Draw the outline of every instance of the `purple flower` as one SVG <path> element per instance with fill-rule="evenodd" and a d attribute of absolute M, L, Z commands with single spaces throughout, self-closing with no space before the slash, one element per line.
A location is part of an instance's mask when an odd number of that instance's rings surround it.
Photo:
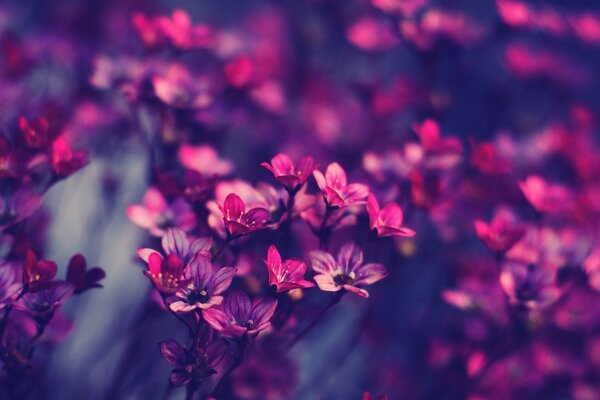
<path fill-rule="evenodd" d="M 143 205 L 130 205 L 126 211 L 131 221 L 141 227 L 149 230 L 150 234 L 160 237 L 164 235 L 167 228 L 172 227 L 176 227 L 186 232 L 194 228 L 197 222 L 196 217 L 191 207 L 185 200 L 180 198 L 169 204 L 159 190 L 155 188 L 150 188 L 146 193 L 143 200 Z"/>
<path fill-rule="evenodd" d="M 161 244 L 166 255 L 175 255 L 185 263 L 189 262 L 193 258 L 199 254 L 206 257 L 210 257 L 210 250 L 212 246 L 212 239 L 209 237 L 204 237 L 198 238 L 190 242 L 190 238 L 179 228 L 168 228 L 161 240 Z M 157 254 L 163 257 L 158 251 L 148 248 L 141 248 L 137 250 L 138 255 L 147 263 L 151 254 Z"/>
<path fill-rule="evenodd" d="M 348 184 L 345 170 L 337 163 L 332 163 L 328 165 L 325 175 L 317 170 L 313 171 L 313 175 L 326 200 L 329 205 L 340 207 L 359 204 L 364 204 L 365 200 L 369 193 L 369 187 L 365 185 L 356 183 Z"/>
<path fill-rule="evenodd" d="M 68 282 L 62 281 L 52 281 L 44 289 L 36 292 L 29 292 L 22 297 L 15 305 L 15 308 L 32 314 L 35 318 L 46 319 L 51 318 L 56 309 L 74 293 L 74 286 Z"/>
<path fill-rule="evenodd" d="M 177 312 L 189 312 L 195 309 L 206 309 L 222 303 L 223 299 L 221 295 L 230 285 L 237 269 L 230 267 L 216 268 L 209 259 L 202 256 L 196 256 L 187 266 L 183 276 L 188 286 L 177 291 L 170 305 L 170 309 Z"/>
<path fill-rule="evenodd" d="M 343 289 L 353 292 L 365 298 L 369 296 L 368 292 L 357 286 L 364 285 L 370 285 L 386 277 L 389 274 L 383 265 L 376 263 L 363 264 L 363 253 L 355 244 L 350 242 L 344 245 L 340 250 L 336 260 L 327 252 L 317 250 L 310 252 L 310 258 L 313 270 L 318 273 L 314 278 L 317 284 L 321 290 L 334 292 Z"/>
<path fill-rule="evenodd" d="M 270 320 L 277 306 L 277 300 L 273 299 L 265 299 L 257 301 L 252 304 L 248 296 L 242 292 L 236 291 L 225 298 L 223 304 L 203 310 L 203 316 L 206 322 L 209 324 L 223 336 L 234 339 L 247 335 L 254 338 L 260 331 L 264 330 L 270 326 Z"/>
<path fill-rule="evenodd" d="M 184 270 L 187 264 L 191 262 L 196 256 L 201 257 L 210 257 L 210 248 L 212 244 L 212 240 L 208 238 L 200 238 L 195 240 L 190 244 L 188 238 L 182 230 L 176 228 L 172 228 L 167 230 L 162 239 L 162 246 L 166 256 L 164 256 L 154 249 L 144 248 L 138 250 L 137 252 L 140 258 L 148 264 L 148 269 L 144 272 L 152 281 L 159 291 L 168 294 L 172 294 L 185 285 Z"/>
<path fill-rule="evenodd" d="M 293 163 L 290 157 L 286 154 L 279 153 L 271 159 L 271 164 L 264 162 L 261 165 L 273 173 L 278 182 L 287 188 L 289 191 L 293 191 L 306 182 L 310 175 L 318 166 L 314 164 L 314 159 L 308 156 L 303 158 L 296 164 Z"/>
<path fill-rule="evenodd" d="M 226 198 L 223 205 L 220 209 L 223 215 L 223 219 L 227 230 L 232 237 L 240 236 L 264 228 L 269 217 L 269 213 L 265 208 L 258 207 L 247 210 L 245 204 L 240 197 L 233 193 L 230 193 Z"/>
<path fill-rule="evenodd" d="M 98 267 L 94 267 L 87 271 L 87 263 L 85 259 L 81 254 L 74 255 L 69 262 L 67 269 L 67 281 L 75 286 L 75 294 L 78 294 L 93 288 L 99 288 L 104 287 L 99 282 L 106 277 L 105 271 Z"/>
<path fill-rule="evenodd" d="M 269 285 L 277 287 L 277 292 L 282 292 L 298 288 L 307 288 L 315 286 L 315 284 L 304 279 L 304 275 L 307 268 L 306 264 L 301 259 L 290 259 L 283 261 L 277 249 L 274 245 L 271 245 L 268 250 L 267 260 L 264 261 L 268 269 L 269 279 Z"/>
<path fill-rule="evenodd" d="M 376 229 L 379 237 L 396 236 L 410 237 L 415 235 L 415 231 L 402 226 L 403 218 L 403 213 L 401 207 L 395 203 L 390 203 L 386 205 L 381 209 L 374 195 L 370 192 L 367 202 L 367 210 L 370 221 L 370 230 Z"/>
<path fill-rule="evenodd" d="M 225 355 L 227 349 L 225 343 L 218 341 L 213 342 L 204 349 L 198 347 L 188 351 L 179 343 L 171 338 L 158 344 L 162 356 L 173 368 L 169 380 L 175 386 L 184 386 L 191 382 L 200 383 L 217 372 L 215 368 Z"/>

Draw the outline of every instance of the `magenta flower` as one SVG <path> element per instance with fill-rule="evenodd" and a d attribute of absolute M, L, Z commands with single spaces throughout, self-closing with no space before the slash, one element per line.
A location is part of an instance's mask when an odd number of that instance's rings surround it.
<path fill-rule="evenodd" d="M 369 193 L 369 188 L 365 185 L 356 183 L 348 184 L 346 173 L 342 167 L 337 163 L 332 163 L 328 165 L 324 176 L 319 170 L 313 170 L 313 175 L 326 200 L 329 205 L 339 207 L 360 204 L 364 204 L 365 200 Z"/>
<path fill-rule="evenodd" d="M 175 255 L 185 263 L 187 263 L 197 255 L 201 255 L 209 258 L 211 254 L 210 252 L 212 245 L 212 238 L 203 237 L 193 240 L 190 245 L 190 240 L 182 230 L 177 228 L 169 228 L 163 236 L 161 240 L 161 244 L 166 255 Z M 137 250 L 138 255 L 146 262 L 148 263 L 150 255 L 154 253 L 162 257 L 162 255 L 156 250 L 148 248 L 141 248 Z"/>
<path fill-rule="evenodd" d="M 313 277 L 321 290 L 335 292 L 344 289 L 355 293 L 362 297 L 366 298 L 370 296 L 367 291 L 357 286 L 369 285 L 379 281 L 387 276 L 388 272 L 383 265 L 376 263 L 363 264 L 363 252 L 353 243 L 349 242 L 342 247 L 339 252 L 336 261 L 330 253 L 318 250 L 312 251 L 310 255 L 311 264 L 314 271 L 319 273 Z"/>
<path fill-rule="evenodd" d="M 474 223 L 475 229 L 479 237 L 487 246 L 491 250 L 495 252 L 504 252 L 508 250 L 523 237 L 525 231 L 525 227 L 517 221 L 515 216 L 508 209 L 502 209 L 494 215 L 493 219 L 488 223 L 478 219 Z"/>
<path fill-rule="evenodd" d="M 191 382 L 198 384 L 202 382 L 207 378 L 216 373 L 215 367 L 222 359 L 226 353 L 226 345 L 220 341 L 213 342 L 204 349 L 196 347 L 188 352 L 180 343 L 172 339 L 169 339 L 158 344 L 162 356 L 173 368 L 169 380 L 175 386 L 184 386 Z"/>
<path fill-rule="evenodd" d="M 63 136 L 56 138 L 52 145 L 51 154 L 52 165 L 55 175 L 60 178 L 64 178 L 76 172 L 88 164 L 88 156 L 86 152 L 82 150 L 76 150 L 74 151 L 69 143 Z"/>
<path fill-rule="evenodd" d="M 99 267 L 95 267 L 88 270 L 87 267 L 87 263 L 85 259 L 81 254 L 74 255 L 69 262 L 67 269 L 67 281 L 73 285 L 75 294 L 78 294 L 93 288 L 102 288 L 103 286 L 99 282 L 107 276 L 104 271 Z"/>
<path fill-rule="evenodd" d="M 233 164 L 229 161 L 221 159 L 216 151 L 212 146 L 206 145 L 194 146 L 183 144 L 178 151 L 178 157 L 182 165 L 188 169 L 195 171 L 205 176 L 220 175 L 220 176 L 229 174 L 233 169 Z"/>
<path fill-rule="evenodd" d="M 572 206 L 573 198 L 571 191 L 562 185 L 554 184 L 550 184 L 541 177 L 534 175 L 528 177 L 525 181 L 518 183 L 523 194 L 530 204 L 539 212 L 554 212 L 566 210 Z"/>
<path fill-rule="evenodd" d="M 416 232 L 408 228 L 402 226 L 403 218 L 403 213 L 401 207 L 395 203 L 389 203 L 380 209 L 377 200 L 374 195 L 370 192 L 367 202 L 367 210 L 370 221 L 370 230 L 376 229 L 379 237 L 394 236 L 399 236 L 410 237 L 414 236 Z"/>
<path fill-rule="evenodd" d="M 206 322 L 209 324 L 223 336 L 234 339 L 238 339 L 245 335 L 252 337 L 256 337 L 260 331 L 267 329 L 270 325 L 270 320 L 277 306 L 277 300 L 273 299 L 265 299 L 257 301 L 252 304 L 247 295 L 242 292 L 236 291 L 225 298 L 223 304 L 203 310 L 203 316 Z"/>
<path fill-rule="evenodd" d="M 19 119 L 19 127 L 23 138 L 29 147 L 37 149 L 43 148 L 48 145 L 50 140 L 49 129 L 49 124 L 46 118 L 42 117 L 30 122 L 23 115 Z"/>
<path fill-rule="evenodd" d="M 268 269 L 269 279 L 269 285 L 275 286 L 278 292 L 282 292 L 299 288 L 307 288 L 315 286 L 315 284 L 303 278 L 307 268 L 306 264 L 301 259 L 290 259 L 283 261 L 277 249 L 274 245 L 271 245 L 268 250 L 267 260 L 264 261 Z"/>
<path fill-rule="evenodd" d="M 219 207 L 223 216 L 226 228 L 230 236 L 235 237 L 244 235 L 264 228 L 269 217 L 269 212 L 262 207 L 258 207 L 247 210 L 245 204 L 240 197 L 231 192 L 226 198 L 222 207 Z"/>
<path fill-rule="evenodd" d="M 207 257 L 197 256 L 186 266 L 184 276 L 187 287 L 179 289 L 175 294 L 169 307 L 172 311 L 179 312 L 189 312 L 195 309 L 206 309 L 222 303 L 223 299 L 221 295 L 231 284 L 236 271 L 236 269 L 231 267 L 216 268 Z"/>
<path fill-rule="evenodd" d="M 55 262 L 47 260 L 39 260 L 34 252 L 28 249 L 23 269 L 23 284 L 26 285 L 28 291 L 32 292 L 36 292 L 48 287 L 56 275 L 57 271 L 57 266 Z"/>
<path fill-rule="evenodd" d="M 186 232 L 188 232 L 196 226 L 196 217 L 190 205 L 183 199 L 178 199 L 169 204 L 159 190 L 155 188 L 150 188 L 144 196 L 143 205 L 134 204 L 128 207 L 127 213 L 132 222 L 143 228 L 148 229 L 151 235 L 160 237 L 164 235 L 167 228 L 172 227 L 176 227 Z"/>
<path fill-rule="evenodd" d="M 148 258 L 148 270 L 144 271 L 144 275 L 148 276 L 158 290 L 163 293 L 168 294 L 173 294 L 180 288 L 185 279 L 183 275 L 184 269 L 184 264 L 181 259 L 174 254 L 170 254 L 163 258 L 159 253 L 151 253 Z"/>
<path fill-rule="evenodd" d="M 261 165 L 273 173 L 278 182 L 287 188 L 288 191 L 293 191 L 306 182 L 310 175 L 318 166 L 314 163 L 314 159 L 308 156 L 303 158 L 296 164 L 293 163 L 290 157 L 286 154 L 279 153 L 271 159 L 271 164 L 264 162 Z"/>

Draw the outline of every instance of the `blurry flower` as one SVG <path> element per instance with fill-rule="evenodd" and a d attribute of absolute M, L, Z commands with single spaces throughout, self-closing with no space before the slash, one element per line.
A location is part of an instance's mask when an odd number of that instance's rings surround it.
<path fill-rule="evenodd" d="M 508 250 L 521 239 L 525 232 L 525 227 L 519 222 L 514 214 L 508 209 L 500 209 L 494 216 L 492 220 L 489 224 L 481 220 L 476 220 L 474 223 L 475 229 L 480 239 L 487 245 L 489 249 L 495 252 L 504 252 Z"/>
<path fill-rule="evenodd" d="M 535 175 L 533 175 L 528 177 L 525 181 L 519 183 L 520 188 L 526 198 L 532 205 L 535 209 L 541 212 L 554 212 L 567 209 L 571 206 L 572 198 L 572 194 L 566 187 L 559 185 L 548 184 L 544 179 Z"/>
<path fill-rule="evenodd" d="M 178 64 L 173 64 L 163 74 L 154 76 L 152 82 L 156 96 L 166 104 L 176 108 L 205 108 L 213 103 L 213 82 L 210 82 L 207 77 L 195 76 L 187 69 L 183 66 Z"/>
<path fill-rule="evenodd" d="M 373 400 L 373 395 L 369 392 L 364 392 L 363 395 L 363 400 Z M 388 400 L 388 395 L 384 394 L 382 394 L 375 399 L 378 400 Z"/>
<path fill-rule="evenodd" d="M 271 326 L 269 321 L 277 306 L 277 300 L 273 299 L 265 299 L 256 301 L 252 304 L 247 295 L 243 292 L 235 291 L 228 295 L 224 300 L 223 304 L 203 310 L 203 316 L 206 322 L 209 324 L 223 336 L 234 339 L 247 335 L 254 338 L 261 331 Z"/>
<path fill-rule="evenodd" d="M 67 276 L 66 280 L 74 286 L 74 293 L 78 294 L 93 288 L 99 288 L 104 287 L 99 282 L 106 277 L 105 273 L 100 267 L 95 267 L 87 270 L 87 263 L 85 259 L 81 254 L 77 254 L 70 259 L 67 269 Z"/>
<path fill-rule="evenodd" d="M 369 51 L 380 51 L 390 49 L 399 43 L 399 39 L 397 34 L 393 28 L 384 20 L 377 20 L 371 17 L 362 17 L 351 25 L 347 30 L 347 36 L 349 41 L 358 48 Z"/>
<path fill-rule="evenodd" d="M 157 188 L 150 188 L 143 197 L 143 205 L 132 205 L 128 207 L 127 213 L 132 222 L 143 228 L 148 229 L 151 234 L 159 237 L 164 235 L 167 228 L 172 227 L 177 227 L 186 232 L 192 230 L 196 225 L 196 217 L 190 205 L 183 199 L 178 199 L 169 204 Z"/>
<path fill-rule="evenodd" d="M 73 151 L 70 144 L 65 138 L 61 136 L 54 140 L 52 147 L 51 159 L 53 169 L 57 177 L 64 178 L 76 172 L 88 164 L 88 155 L 84 150 Z"/>
<path fill-rule="evenodd" d="M 413 128 L 420 140 L 427 158 L 426 164 L 430 167 L 444 169 L 451 168 L 460 162 L 463 149 L 462 145 L 458 138 L 450 136 L 446 137 L 442 136 L 439 124 L 434 119 L 426 119 L 420 124 L 414 124 Z"/>
<path fill-rule="evenodd" d="M 179 148 L 178 155 L 179 159 L 182 165 L 190 170 L 195 171 L 205 176 L 217 175 L 221 176 L 229 174 L 233 169 L 233 164 L 229 161 L 221 159 L 216 151 L 212 146 L 207 145 L 193 146 L 184 144 Z"/>
<path fill-rule="evenodd" d="M 369 285 L 379 281 L 389 274 L 383 265 L 376 263 L 363 264 L 363 252 L 353 243 L 349 242 L 340 249 L 336 260 L 332 255 L 326 252 L 318 250 L 312 251 L 310 255 L 311 264 L 314 271 L 318 273 L 314 279 L 321 290 L 334 292 L 344 289 L 357 294 L 362 297 L 366 298 L 370 296 L 366 290 L 358 287 L 362 285 Z"/>
<path fill-rule="evenodd" d="M 56 309 L 70 297 L 74 291 L 73 285 L 64 281 L 53 281 L 44 286 L 44 288 L 34 292 L 30 291 L 23 296 L 20 300 L 15 303 L 15 307 L 20 310 L 28 312 L 35 318 L 44 321 L 48 321 L 52 316 Z"/>
<path fill-rule="evenodd" d="M 545 307 L 558 299 L 560 292 L 555 283 L 555 275 L 543 266 L 510 261 L 503 265 L 500 277 L 500 282 L 504 291 L 512 304 L 520 305 L 530 309 L 535 309 Z"/>
<path fill-rule="evenodd" d="M 225 74 L 230 85 L 237 88 L 241 88 L 248 85 L 253 78 L 253 72 L 254 68 L 252 60 L 247 55 L 243 55 L 228 63 L 225 67 Z"/>
<path fill-rule="evenodd" d="M 222 303 L 223 299 L 221 295 L 230 285 L 237 269 L 230 267 L 216 268 L 210 260 L 200 255 L 194 258 L 185 268 L 184 277 L 187 286 L 180 289 L 175 293 L 175 297 L 171 298 L 170 309 L 177 312 L 189 312 L 195 309 L 206 309 Z"/>
<path fill-rule="evenodd" d="M 225 355 L 227 350 L 226 346 L 223 342 L 217 341 L 213 342 L 204 349 L 196 347 L 188 351 L 183 346 L 173 339 L 169 339 L 159 343 L 160 352 L 162 356 L 173 368 L 169 379 L 172 385 L 177 386 L 184 386 L 191 382 L 198 384 L 217 372 L 215 368 Z"/>
<path fill-rule="evenodd" d="M 359 204 L 364 204 L 365 200 L 369 193 L 369 189 L 367 185 L 359 184 L 358 183 L 348 184 L 346 173 L 342 167 L 337 163 L 332 163 L 328 165 L 324 176 L 319 170 L 314 170 L 313 174 L 318 185 L 323 193 L 328 204 L 332 206 L 341 207 Z"/>
<path fill-rule="evenodd" d="M 23 138 L 29 147 L 37 149 L 43 148 L 50 143 L 49 128 L 48 120 L 46 118 L 42 117 L 34 121 L 30 122 L 23 116 L 19 117 L 19 125 Z"/>
<path fill-rule="evenodd" d="M 231 192 L 226 198 L 223 204 L 220 208 L 227 231 L 233 237 L 244 235 L 264 228 L 269 217 L 269 212 L 265 209 L 261 207 L 253 208 L 246 210 L 246 206 L 239 196 Z"/>
<path fill-rule="evenodd" d="M 293 191 L 306 182 L 306 181 L 317 167 L 314 162 L 313 158 L 308 156 L 299 160 L 297 164 L 293 163 L 290 157 L 286 154 L 279 153 L 271 159 L 271 164 L 264 162 L 261 165 L 273 173 L 278 182 L 287 188 L 289 192 Z"/>
<path fill-rule="evenodd" d="M 299 288 L 307 288 L 315 286 L 314 283 L 305 280 L 304 277 L 307 267 L 305 263 L 299 259 L 290 259 L 283 261 L 277 249 L 274 245 L 271 245 L 268 250 L 267 260 L 264 261 L 267 266 L 269 277 L 269 285 L 277 287 L 277 293 Z"/>
<path fill-rule="evenodd" d="M 367 200 L 367 210 L 370 221 L 370 230 L 376 229 L 379 237 L 394 236 L 401 236 L 410 237 L 416 235 L 415 231 L 402 226 L 403 218 L 403 213 L 401 207 L 395 203 L 389 203 L 380 209 L 377 200 L 374 195 L 370 193 Z"/>

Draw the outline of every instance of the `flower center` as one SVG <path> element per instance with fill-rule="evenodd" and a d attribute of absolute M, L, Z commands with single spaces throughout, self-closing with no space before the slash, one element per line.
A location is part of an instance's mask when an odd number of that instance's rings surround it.
<path fill-rule="evenodd" d="M 350 285 L 353 283 L 353 279 L 350 275 L 344 274 L 339 274 L 334 277 L 334 282 L 339 286 Z"/>

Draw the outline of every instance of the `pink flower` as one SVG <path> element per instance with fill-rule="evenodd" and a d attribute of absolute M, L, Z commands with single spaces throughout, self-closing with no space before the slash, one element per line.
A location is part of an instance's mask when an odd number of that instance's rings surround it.
<path fill-rule="evenodd" d="M 223 299 L 221 295 L 231 284 L 236 271 L 236 269 L 231 267 L 216 268 L 209 259 L 200 255 L 195 257 L 185 268 L 184 278 L 187 286 L 178 290 L 169 306 L 172 311 L 179 312 L 188 312 L 198 309 L 206 309 L 222 303 Z"/>
<path fill-rule="evenodd" d="M 245 204 L 240 197 L 231 192 L 226 198 L 222 207 L 220 208 L 226 228 L 230 236 L 235 237 L 244 235 L 264 228 L 269 217 L 269 213 L 265 208 L 258 207 L 247 210 Z"/>
<path fill-rule="evenodd" d="M 440 125 L 434 119 L 426 119 L 420 124 L 414 124 L 413 128 L 419 139 L 427 157 L 426 161 L 428 166 L 443 169 L 451 168 L 461 161 L 461 157 L 463 149 L 461 142 L 455 137 L 450 136 L 446 137 L 442 137 Z"/>
<path fill-rule="evenodd" d="M 370 221 L 370 230 L 376 229 L 379 237 L 394 236 L 400 236 L 409 237 L 414 236 L 416 232 L 408 228 L 402 226 L 403 218 L 403 213 L 401 207 L 395 203 L 390 203 L 386 205 L 381 209 L 374 195 L 370 192 L 367 202 L 367 210 Z"/>
<path fill-rule="evenodd" d="M 186 232 L 192 230 L 196 225 L 196 217 L 191 207 L 185 200 L 180 198 L 169 204 L 159 190 L 155 188 L 150 188 L 144 196 L 143 205 L 132 205 L 128 207 L 127 213 L 132 222 L 143 228 L 148 229 L 151 235 L 160 237 L 165 234 L 165 230 L 169 227 L 177 227 Z"/>
<path fill-rule="evenodd" d="M 564 186 L 547 183 L 544 179 L 535 175 L 528 177 L 525 181 L 518 183 L 522 193 L 535 209 L 541 212 L 554 212 L 568 209 L 572 204 L 572 193 Z"/>
<path fill-rule="evenodd" d="M 242 292 L 236 291 L 226 297 L 223 304 L 203 310 L 203 316 L 206 322 L 219 332 L 222 336 L 234 339 L 238 339 L 245 335 L 251 337 L 255 337 L 261 331 L 267 329 L 270 325 L 269 321 L 275 311 L 277 304 L 277 300 L 273 299 L 267 299 L 256 301 L 253 305 L 247 295 Z"/>
<path fill-rule="evenodd" d="M 303 158 L 296 164 L 293 163 L 291 159 L 287 154 L 280 153 L 271 159 L 271 164 L 264 162 L 261 165 L 273 173 L 278 182 L 287 188 L 288 191 L 293 191 L 306 182 L 310 175 L 318 166 L 314 164 L 314 159 L 308 156 Z"/>
<path fill-rule="evenodd" d="M 254 72 L 254 66 L 252 61 L 248 55 L 243 55 L 228 63 L 225 67 L 225 74 L 230 85 L 237 88 L 241 88 L 250 84 L 253 78 Z"/>
<path fill-rule="evenodd" d="M 69 176 L 85 166 L 88 162 L 88 155 L 84 150 L 73 151 L 70 144 L 63 136 L 59 137 L 53 142 L 51 152 L 52 167 L 57 177 L 62 178 Z"/>
<path fill-rule="evenodd" d="M 337 163 L 332 163 L 328 165 L 324 176 L 319 170 L 313 171 L 313 175 L 326 200 L 329 205 L 339 207 L 360 204 L 364 204 L 365 200 L 369 193 L 369 188 L 365 185 L 356 183 L 348 184 L 346 173 L 342 167 Z"/>
<path fill-rule="evenodd" d="M 269 285 L 277 287 L 277 292 L 282 292 L 298 288 L 307 288 L 315 286 L 314 283 L 304 280 L 304 275 L 307 268 L 306 264 L 301 259 L 290 259 L 283 261 L 277 249 L 274 245 L 271 245 L 268 250 L 267 260 L 264 261 L 268 269 L 269 279 Z"/>
<path fill-rule="evenodd" d="M 519 241 L 525 232 L 525 227 L 517 221 L 515 216 L 508 209 L 502 209 L 494 215 L 493 219 L 489 224 L 481 220 L 476 220 L 474 224 L 477 234 L 482 241 L 494 252 L 504 252 L 510 249 L 513 245 Z"/>
<path fill-rule="evenodd" d="M 205 77 L 199 76 L 194 76 L 184 65 L 172 64 L 163 74 L 157 75 L 152 78 L 152 82 L 156 96 L 167 105 L 177 108 L 188 109 L 198 109 L 207 107 L 213 103 L 213 86 L 214 82 Z"/>
<path fill-rule="evenodd" d="M 177 228 L 169 228 L 163 236 L 161 242 L 164 251 L 166 255 L 175 255 L 185 263 L 189 262 L 193 258 L 198 255 L 206 257 L 210 257 L 211 253 L 210 252 L 212 245 L 212 238 L 201 237 L 190 242 L 190 240 L 182 230 Z M 141 248 L 137 250 L 138 255 L 146 262 L 148 262 L 150 255 L 154 253 L 162 256 L 158 251 L 148 248 Z"/>
<path fill-rule="evenodd" d="M 178 155 L 181 164 L 188 169 L 195 171 L 205 176 L 219 175 L 221 176 L 229 174 L 233 169 L 233 164 L 229 161 L 221 159 L 215 149 L 211 146 L 207 145 L 193 146 L 185 144 L 179 148 Z"/>
<path fill-rule="evenodd" d="M 174 293 L 180 288 L 184 286 L 186 282 L 185 276 L 183 275 L 185 267 L 196 257 L 210 257 L 210 249 L 213 241 L 209 238 L 200 238 L 195 240 L 191 243 L 183 231 L 175 228 L 169 228 L 162 238 L 162 246 L 166 256 L 153 249 L 143 248 L 137 250 L 138 256 L 148 264 L 148 270 L 144 272 L 151 280 L 160 292 L 170 294 Z"/>
<path fill-rule="evenodd" d="M 362 50 L 371 51 L 383 51 L 395 47 L 399 42 L 399 38 L 394 28 L 383 19 L 379 20 L 368 16 L 361 18 L 353 23 L 347 30 L 346 35 L 351 43 Z"/>
<path fill-rule="evenodd" d="M 321 290 L 335 292 L 344 289 L 355 293 L 365 298 L 369 297 L 368 291 L 358 287 L 359 285 L 369 285 L 379 281 L 387 276 L 388 272 L 383 265 L 376 263 L 363 264 L 363 253 L 355 244 L 350 242 L 344 245 L 340 250 L 336 261 L 330 253 L 318 250 L 312 251 L 310 255 L 311 264 L 314 271 L 319 273 L 313 277 Z"/>

